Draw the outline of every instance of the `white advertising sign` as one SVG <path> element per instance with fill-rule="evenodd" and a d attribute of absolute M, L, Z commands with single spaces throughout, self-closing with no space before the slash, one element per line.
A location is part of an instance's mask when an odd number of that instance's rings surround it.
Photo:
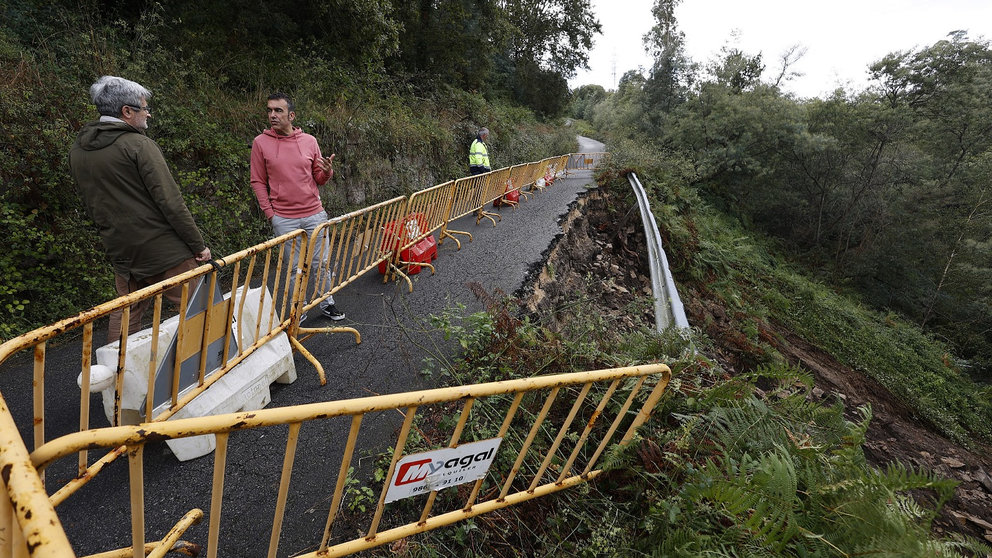
<path fill-rule="evenodd" d="M 444 448 L 406 456 L 398 461 L 388 488 L 385 503 L 478 480 L 485 476 L 495 457 L 502 439 L 492 439 L 463 444 L 455 448 Z"/>

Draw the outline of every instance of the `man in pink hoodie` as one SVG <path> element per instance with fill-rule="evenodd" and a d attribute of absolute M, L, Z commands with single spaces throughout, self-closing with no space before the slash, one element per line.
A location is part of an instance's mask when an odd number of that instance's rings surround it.
<path fill-rule="evenodd" d="M 283 93 L 274 93 L 267 98 L 267 115 L 270 127 L 254 139 L 251 152 L 250 169 L 251 184 L 261 209 L 272 225 L 276 237 L 298 229 L 304 229 L 309 236 L 319 224 L 329 220 L 320 199 L 318 186 L 326 183 L 334 174 L 332 166 L 335 154 L 323 158 L 316 139 L 292 124 L 295 119 L 295 108 L 290 98 Z M 346 315 L 336 308 L 333 297 L 330 296 L 320 303 L 322 315 L 336 321 L 344 319 Z M 311 265 L 315 270 L 320 262 L 316 254 Z"/>

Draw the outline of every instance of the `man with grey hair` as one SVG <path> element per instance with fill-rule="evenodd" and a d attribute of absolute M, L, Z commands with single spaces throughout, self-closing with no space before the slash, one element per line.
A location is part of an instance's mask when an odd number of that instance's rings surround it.
<path fill-rule="evenodd" d="M 113 76 L 103 76 L 90 87 L 90 96 L 100 115 L 100 119 L 83 125 L 69 154 L 69 166 L 88 214 L 96 224 L 108 257 L 113 265 L 117 293 L 122 296 L 190 270 L 211 259 L 211 254 L 202 237 L 157 144 L 145 135 L 151 112 L 148 102 L 152 95 L 150 91 L 136 82 Z M 152 300 L 146 300 L 132 306 L 127 330 L 121 329 L 122 311 L 110 315 L 108 339 L 114 341 L 122 334 L 133 333 L 139 329 L 142 316 Z M 182 289 L 176 286 L 164 295 L 178 306 Z"/>
<path fill-rule="evenodd" d="M 479 130 L 476 138 L 471 144 L 469 152 L 469 168 L 471 176 L 491 171 L 491 167 L 488 152 L 488 148 L 484 142 L 488 140 L 489 130 L 484 127 Z"/>

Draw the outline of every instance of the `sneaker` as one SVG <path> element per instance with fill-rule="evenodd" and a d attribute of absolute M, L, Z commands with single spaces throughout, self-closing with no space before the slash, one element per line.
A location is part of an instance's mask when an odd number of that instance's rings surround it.
<path fill-rule="evenodd" d="M 322 314 L 326 317 L 334 321 L 339 321 L 345 319 L 345 314 L 336 308 L 335 304 L 332 304 L 322 309 Z"/>

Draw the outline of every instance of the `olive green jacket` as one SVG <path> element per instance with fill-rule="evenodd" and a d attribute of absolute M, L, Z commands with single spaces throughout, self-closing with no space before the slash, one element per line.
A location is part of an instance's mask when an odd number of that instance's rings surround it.
<path fill-rule="evenodd" d="M 97 226 L 107 254 L 117 274 L 139 280 L 165 271 L 203 251 L 205 244 L 170 172 L 160 148 L 154 141 L 124 122 L 106 122 L 96 121 L 83 126 L 69 154 L 69 165 L 88 213 Z"/>

